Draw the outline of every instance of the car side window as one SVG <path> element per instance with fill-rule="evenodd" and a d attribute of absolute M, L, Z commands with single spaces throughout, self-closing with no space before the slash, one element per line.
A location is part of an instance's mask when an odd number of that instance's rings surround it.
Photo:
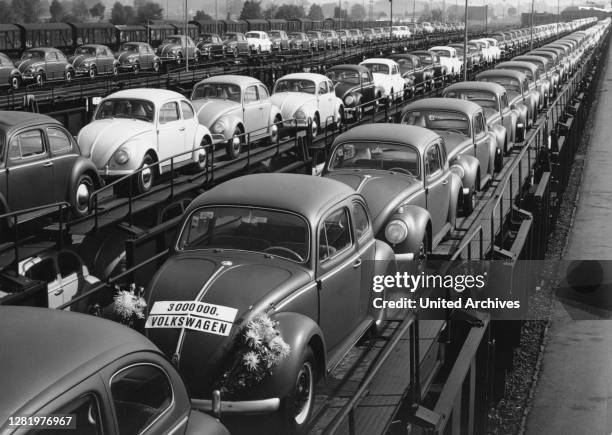
<path fill-rule="evenodd" d="M 245 89 L 244 99 L 244 103 L 247 104 L 253 103 L 258 101 L 258 97 L 257 88 L 254 84 L 253 86 L 250 86 Z"/>
<path fill-rule="evenodd" d="M 57 257 L 58 265 L 60 274 L 63 278 L 75 273 L 79 274 L 82 270 L 82 264 L 78 256 L 71 252 L 60 252 Z"/>
<path fill-rule="evenodd" d="M 367 233 L 370 227 L 368 215 L 362 203 L 355 200 L 352 204 L 352 209 L 354 224 L 355 236 L 357 240 L 361 239 L 363 235 Z"/>
<path fill-rule="evenodd" d="M 163 124 L 174 121 L 177 121 L 179 118 L 178 106 L 176 102 L 168 102 L 163 105 L 160 110 L 159 120 L 160 124 Z"/>
<path fill-rule="evenodd" d="M 328 93 L 327 84 L 325 81 L 319 84 L 319 89 L 318 94 L 320 94 L 320 95 Z"/>
<path fill-rule="evenodd" d="M 368 73 L 366 72 L 362 72 L 361 75 L 361 79 L 363 84 L 366 84 L 370 82 L 370 78 Z"/>
<path fill-rule="evenodd" d="M 334 93 L 334 86 L 332 82 L 328 80 L 327 82 L 328 88 L 328 92 L 332 93 L 333 91 Z"/>
<path fill-rule="evenodd" d="M 473 118 L 473 123 L 474 137 L 478 137 L 484 134 L 485 130 L 484 126 L 483 117 L 481 113 L 479 113 Z"/>
<path fill-rule="evenodd" d="M 269 96 L 267 88 L 263 85 L 258 85 L 259 96 L 259 100 L 263 101 L 269 99 Z"/>
<path fill-rule="evenodd" d="M 192 108 L 189 104 L 184 101 L 180 101 L 182 115 L 183 119 L 191 119 L 195 116 Z"/>
<path fill-rule="evenodd" d="M 10 161 L 15 162 L 25 159 L 30 159 L 42 156 L 46 154 L 42 133 L 39 129 L 22 132 L 16 135 L 10 140 L 8 155 Z"/>
<path fill-rule="evenodd" d="M 121 370 L 112 376 L 110 386 L 112 399 L 117 417 L 117 421 L 120 435 L 128 435 L 143 432 L 149 425 L 170 407 L 173 399 L 173 394 L 170 382 L 165 372 L 156 366 L 147 364 L 139 364 Z"/>
<path fill-rule="evenodd" d="M 508 105 L 507 94 L 502 94 L 501 102 L 502 108 L 502 110 L 508 107 Z"/>
<path fill-rule="evenodd" d="M 319 260 L 324 261 L 335 256 L 339 252 L 347 248 L 351 245 L 351 238 L 348 215 L 348 209 L 342 208 L 327 216 L 321 224 L 319 238 Z"/>
<path fill-rule="evenodd" d="M 49 141 L 49 145 L 50 149 L 52 155 L 56 154 L 60 154 L 68 151 L 72 149 L 72 142 L 65 132 L 58 128 L 53 127 L 49 127 L 47 130 L 47 137 Z"/>
<path fill-rule="evenodd" d="M 64 430 L 60 429 L 34 429 L 26 433 L 29 435 L 48 435 L 71 434 L 100 435 L 104 433 L 103 429 L 99 402 L 97 397 L 93 394 L 86 394 L 52 412 L 55 414 L 68 414 L 72 416 L 72 421 L 75 425 L 73 428 Z"/>
<path fill-rule="evenodd" d="M 33 280 L 40 281 L 48 283 L 55 281 L 57 278 L 57 272 L 55 263 L 53 258 L 46 258 L 30 266 L 25 266 L 24 275 L 29 278 Z"/>
<path fill-rule="evenodd" d="M 435 175 L 442 170 L 442 164 L 440 152 L 438 145 L 434 144 L 434 145 L 430 146 L 426 153 L 426 162 L 427 176 L 431 176 Z"/>

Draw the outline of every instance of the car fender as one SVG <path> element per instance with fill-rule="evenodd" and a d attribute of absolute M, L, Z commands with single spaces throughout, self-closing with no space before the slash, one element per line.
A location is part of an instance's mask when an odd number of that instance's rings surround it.
<path fill-rule="evenodd" d="M 87 173 L 91 176 L 95 189 L 102 187 L 102 183 L 95 166 L 92 161 L 80 155 L 75 161 L 72 167 L 70 175 L 69 182 L 68 186 L 66 186 L 66 197 L 69 201 L 72 196 L 72 191 L 78 179 L 82 174 Z"/>
<path fill-rule="evenodd" d="M 506 133 L 507 135 L 506 129 L 507 128 L 502 125 L 498 124 L 496 124 L 492 126 L 491 131 L 495 139 L 497 146 L 497 148 L 503 152 L 504 150 L 504 143 L 506 140 Z"/>
<path fill-rule="evenodd" d="M 268 125 L 269 127 L 273 125 L 277 116 L 282 120 L 282 115 L 280 109 L 275 105 L 271 105 L 271 108 L 269 114 Z"/>
<path fill-rule="evenodd" d="M 451 171 L 449 179 L 451 186 L 451 195 L 449 203 L 449 207 L 447 219 L 454 229 L 457 214 L 457 210 L 459 206 L 459 196 L 461 192 L 462 186 L 462 180 L 458 175 Z"/>
<path fill-rule="evenodd" d="M 242 126 L 243 133 L 247 133 L 244 128 L 244 123 L 242 117 L 237 116 L 232 114 L 228 115 L 224 115 L 218 118 L 211 124 L 211 129 L 214 125 L 218 119 L 222 118 L 227 121 L 228 128 L 222 133 L 227 141 L 232 137 L 233 133 L 238 125 Z M 203 126 L 207 128 L 209 127 Z"/>
<path fill-rule="evenodd" d="M 454 157 L 449 163 L 452 172 L 454 166 L 458 166 L 463 170 L 458 172 L 463 172 L 463 177 L 457 176 L 460 177 L 462 187 L 477 190 L 478 187 L 477 182 L 477 178 L 480 164 L 478 159 L 474 156 L 463 154 L 461 154 Z"/>
<path fill-rule="evenodd" d="M 279 312 L 271 315 L 271 319 L 278 322 L 278 327 L 281 336 L 291 349 L 288 355 L 280 361 L 279 365 L 273 369 L 273 374 L 267 378 L 255 388 L 261 394 L 262 398 L 275 397 L 282 399 L 289 395 L 293 386 L 294 378 L 300 368 L 302 352 L 310 342 L 316 361 L 318 376 L 326 377 L 327 371 L 327 361 L 326 346 L 323 334 L 320 328 L 314 320 L 302 314 L 294 312 Z"/>
<path fill-rule="evenodd" d="M 121 165 L 119 169 L 131 170 L 135 170 L 139 169 L 146 153 L 151 150 L 154 154 L 155 159 L 159 161 L 158 156 L 152 145 L 148 142 L 141 140 L 136 140 L 132 141 L 128 141 L 123 144 L 123 147 L 128 148 L 130 153 L 130 159 L 126 165 Z M 161 165 L 156 166 L 161 174 Z"/>
<path fill-rule="evenodd" d="M 397 211 L 388 218 L 387 222 L 398 219 L 404 222 L 408 229 L 408 235 L 404 241 L 400 244 L 391 246 L 395 252 L 402 253 L 414 253 L 418 252 L 419 246 L 424 236 L 428 234 L 428 225 L 430 228 L 432 219 L 430 213 L 425 209 L 419 206 L 407 204 L 396 209 L 403 212 L 399 213 Z M 384 228 L 380 230 L 384 235 Z M 431 244 L 431 233 L 429 241 Z"/>
<path fill-rule="evenodd" d="M 501 127 L 503 128 L 503 132 L 498 137 L 494 132 L 489 132 L 489 166 L 487 169 L 492 176 L 494 172 L 494 165 L 495 157 L 499 152 L 502 156 L 504 151 L 503 148 L 503 142 L 505 138 L 505 128 Z M 501 136 L 501 146 L 499 140 L 499 139 Z"/>
<path fill-rule="evenodd" d="M 194 137 L 193 147 L 194 149 L 199 148 L 200 144 L 205 137 L 210 142 L 208 143 L 212 143 L 212 136 L 208 128 L 203 125 L 199 123 L 197 123 L 196 130 Z"/>

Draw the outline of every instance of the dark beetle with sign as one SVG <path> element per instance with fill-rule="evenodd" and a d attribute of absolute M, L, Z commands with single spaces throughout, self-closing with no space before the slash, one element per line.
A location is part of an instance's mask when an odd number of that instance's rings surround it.
<path fill-rule="evenodd" d="M 364 198 L 349 186 L 331 179 L 293 174 L 257 174 L 230 180 L 202 194 L 191 203 L 183 219 L 169 258 L 152 279 L 147 294 L 149 311 L 146 323 L 147 336 L 170 358 L 186 380 L 195 407 L 207 411 L 240 414 L 269 413 L 275 429 L 283 435 L 302 431 L 308 423 L 314 404 L 314 389 L 317 378 L 325 376 L 368 329 L 377 327 L 383 319 L 383 310 L 373 308 L 372 276 L 396 272 L 396 258 L 389 245 L 375 238 L 373 223 Z"/>

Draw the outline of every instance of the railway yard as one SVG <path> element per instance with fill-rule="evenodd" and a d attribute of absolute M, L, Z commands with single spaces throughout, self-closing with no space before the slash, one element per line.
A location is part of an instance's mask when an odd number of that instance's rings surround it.
<path fill-rule="evenodd" d="M 603 398 L 586 411 L 576 404 L 588 400 L 591 385 L 573 374 L 577 363 L 599 374 L 604 385 L 594 396 L 608 398 L 606 356 L 588 357 L 602 340 L 572 348 L 565 338 L 589 332 L 567 323 L 565 310 L 553 307 L 551 348 L 540 349 L 549 317 L 531 313 L 554 303 L 543 297 L 538 266 L 555 258 L 550 246 L 567 219 L 567 199 L 577 188 L 575 154 L 596 160 L 585 165 L 584 184 L 564 259 L 606 259 L 610 240 L 600 240 L 609 219 L 606 210 L 593 209 L 608 192 L 588 193 L 605 181 L 606 137 L 609 104 L 601 97 L 607 88 L 610 20 L 584 19 L 525 28 L 473 33 L 456 24 L 408 37 L 394 26 L 386 38 L 332 42 L 305 42 L 305 49 L 288 47 L 268 52 L 250 42 L 243 54 L 235 44 L 213 56 L 213 47 L 197 42 L 211 23 L 189 23 L 193 60 L 173 58 L 154 67 L 127 69 L 53 79 L 31 67 L 31 81 L 8 82 L 0 91 L 0 349 L 0 392 L 0 433 L 18 429 L 17 416 L 75 415 L 77 433 L 322 434 L 397 435 L 401 434 L 610 433 Z M 504 284 L 498 299 L 521 305 L 521 314 L 507 314 L 502 308 L 479 310 L 464 307 L 465 298 L 482 298 L 478 291 L 441 285 L 442 279 L 459 274 Z M 225 32 L 266 39 L 273 31 L 257 22 L 242 30 L 227 22 Z M 139 40 L 108 27 L 106 44 L 114 49 Z M 278 22 L 265 25 L 282 33 L 319 32 L 313 28 L 292 29 Z M 558 392 L 556 374 L 572 381 L 569 392 Z M 32 29 L 16 26 L 14 40 L 28 39 Z M 399 278 L 403 273 L 424 279 L 411 287 Z M 519 360 L 526 351 L 543 360 L 538 365 Z M 433 288 L 424 284 L 427 276 L 443 276 Z M 410 301 L 439 301 L 436 310 Z M 564 364 L 578 350 L 583 362 Z M 603 321 L 592 334 L 607 335 Z M 322 30 L 337 34 L 331 23 Z M 67 24 L 64 32 L 80 32 Z"/>

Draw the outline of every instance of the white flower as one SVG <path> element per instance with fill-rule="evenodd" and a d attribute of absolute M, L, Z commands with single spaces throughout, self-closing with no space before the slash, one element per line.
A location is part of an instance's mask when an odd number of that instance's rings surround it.
<path fill-rule="evenodd" d="M 246 368 L 250 371 L 256 371 L 260 362 L 259 356 L 254 352 L 250 351 L 243 355 L 243 361 Z"/>
<path fill-rule="evenodd" d="M 290 345 L 285 342 L 281 336 L 277 336 L 270 342 L 270 349 L 281 358 L 285 358 L 290 353 L 291 349 Z"/>
<path fill-rule="evenodd" d="M 256 346 L 261 345 L 262 341 L 262 337 L 257 329 L 249 328 L 248 328 L 245 334 L 245 338 L 247 343 L 251 346 Z"/>
<path fill-rule="evenodd" d="M 142 319 L 144 318 L 144 308 L 147 306 L 145 301 L 142 297 L 138 297 L 129 291 L 118 291 L 114 298 L 114 310 L 117 315 L 125 320 L 130 320 L 132 316 Z"/>

